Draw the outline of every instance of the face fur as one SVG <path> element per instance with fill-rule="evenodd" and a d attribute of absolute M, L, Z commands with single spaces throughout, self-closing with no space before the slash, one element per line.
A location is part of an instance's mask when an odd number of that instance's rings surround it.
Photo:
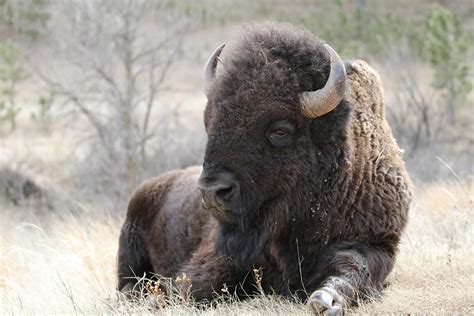
<path fill-rule="evenodd" d="M 295 194 L 301 194 L 306 183 L 311 182 L 312 170 L 316 164 L 316 158 L 314 140 L 313 120 L 304 116 L 300 107 L 300 93 L 304 91 L 314 91 L 322 88 L 326 83 L 330 68 L 326 51 L 322 43 L 309 32 L 287 26 L 267 25 L 242 37 L 238 45 L 224 50 L 227 54 L 212 84 L 206 92 L 208 100 L 204 115 L 204 122 L 208 138 L 201 178 L 209 181 L 201 181 L 203 191 L 213 189 L 212 195 L 221 202 L 208 203 L 208 207 L 216 218 L 224 222 L 241 223 L 257 221 L 262 213 L 269 211 L 274 203 L 290 204 Z M 215 178 L 225 179 L 225 185 L 208 182 Z M 202 199 L 207 200 L 205 191 Z M 219 186 L 218 192 L 214 189 Z"/>
<path fill-rule="evenodd" d="M 299 181 L 304 181 L 308 170 L 313 163 L 314 158 L 309 128 L 310 120 L 302 116 L 296 97 L 266 97 L 271 94 L 260 91 L 253 96 L 247 94 L 243 97 L 235 96 L 220 98 L 210 99 L 205 111 L 205 123 L 208 140 L 204 162 L 204 171 L 209 175 L 217 174 L 224 172 L 234 175 L 239 187 L 238 194 L 226 204 L 235 218 L 239 221 L 246 219 L 254 219 L 274 202 L 285 198 Z"/>

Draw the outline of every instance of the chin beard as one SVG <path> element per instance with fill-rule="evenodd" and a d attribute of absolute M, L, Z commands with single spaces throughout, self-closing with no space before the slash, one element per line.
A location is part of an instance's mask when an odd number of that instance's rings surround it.
<path fill-rule="evenodd" d="M 261 237 L 261 233 L 258 227 L 254 227 L 245 232 L 242 232 L 239 226 L 235 224 L 227 225 L 229 224 L 220 224 L 218 237 L 216 243 L 217 251 L 230 257 L 235 265 L 237 267 L 243 270 L 247 270 L 257 263 L 258 259 L 263 253 L 263 247 L 264 243 Z"/>
<path fill-rule="evenodd" d="M 266 201 L 258 207 L 247 208 L 246 211 L 240 210 L 236 223 L 228 223 L 220 222 L 218 237 L 216 244 L 216 250 L 232 258 L 235 265 L 243 270 L 248 270 L 258 263 L 259 259 L 264 253 L 264 247 L 265 243 L 262 224 L 264 223 L 264 216 L 277 200 L 274 198 Z"/>

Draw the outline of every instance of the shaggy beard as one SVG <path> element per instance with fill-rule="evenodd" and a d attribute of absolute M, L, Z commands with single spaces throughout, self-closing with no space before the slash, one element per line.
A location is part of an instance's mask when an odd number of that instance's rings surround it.
<path fill-rule="evenodd" d="M 308 185 L 312 179 L 306 179 L 302 176 L 299 180 L 303 183 L 289 183 L 284 189 L 285 194 L 275 194 L 267 200 L 259 203 L 254 189 L 248 187 L 241 191 L 240 201 L 238 205 L 234 205 L 234 213 L 238 221 L 232 224 L 220 222 L 218 229 L 218 234 L 216 242 L 216 248 L 217 252 L 231 257 L 236 267 L 244 271 L 246 271 L 261 262 L 261 258 L 264 253 L 268 238 L 276 238 L 283 233 L 287 234 L 289 227 L 297 221 L 302 220 L 303 210 L 309 209 L 310 204 L 315 201 L 314 195 L 311 189 L 314 185 Z M 278 222 L 278 226 L 274 224 Z"/>
<path fill-rule="evenodd" d="M 235 266 L 243 271 L 247 271 L 255 265 L 259 258 L 263 253 L 263 241 L 260 233 L 258 229 L 253 229 L 244 234 L 238 229 L 236 230 L 236 225 L 226 225 L 224 224 L 220 226 L 218 238 L 216 244 L 217 251 L 226 255 L 231 258 Z"/>
<path fill-rule="evenodd" d="M 235 206 L 237 223 L 233 224 L 220 223 L 219 228 L 218 237 L 216 243 L 216 250 L 221 253 L 231 257 L 235 265 L 243 270 L 247 270 L 255 264 L 263 252 L 263 247 L 264 243 L 261 237 L 261 229 L 259 226 L 259 214 L 262 213 L 258 205 L 254 190 L 244 189 L 241 193 L 239 204 Z"/>

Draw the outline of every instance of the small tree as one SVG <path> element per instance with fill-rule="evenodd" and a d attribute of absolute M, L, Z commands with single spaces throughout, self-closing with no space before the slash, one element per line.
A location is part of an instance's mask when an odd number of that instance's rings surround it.
<path fill-rule="evenodd" d="M 58 44 L 55 48 L 66 62 L 66 66 L 61 68 L 61 72 L 55 72 L 38 69 L 38 73 L 53 91 L 57 99 L 62 97 L 66 105 L 87 122 L 92 130 L 96 146 L 91 157 L 99 160 L 103 170 L 114 183 L 125 182 L 127 186 L 118 192 L 125 195 L 138 184 L 147 161 L 150 140 L 154 135 L 151 126 L 151 119 L 157 95 L 162 91 L 164 82 L 173 63 L 179 54 L 184 36 L 190 25 L 190 18 L 175 14 L 167 1 L 121 0 L 93 0 L 89 1 L 65 1 L 56 3 L 63 18 L 57 25 L 61 27 Z M 156 19 L 150 26 L 151 30 L 146 28 L 146 19 Z M 162 29 L 156 29 L 157 23 Z"/>
<path fill-rule="evenodd" d="M 16 115 L 21 111 L 16 101 L 17 91 L 18 84 L 25 80 L 28 77 L 22 63 L 22 56 L 17 48 L 10 44 L 0 42 L 0 123 L 5 122 L 9 122 L 11 130 L 15 129 L 16 124 Z"/>
<path fill-rule="evenodd" d="M 45 30 L 46 24 L 49 18 L 48 10 L 50 1 L 44 0 L 0 0 L 0 23 L 8 27 L 9 30 L 19 34 L 25 34 L 34 38 L 40 35 Z"/>
<path fill-rule="evenodd" d="M 454 13 L 437 4 L 433 5 L 431 13 L 427 19 L 426 25 L 427 29 L 424 46 L 427 59 L 434 69 L 434 78 L 432 82 L 433 87 L 444 92 L 445 102 L 449 120 L 450 123 L 454 123 L 456 118 L 455 115 L 456 105 L 462 103 L 471 89 L 471 84 L 468 77 L 469 73 L 470 61 L 468 57 L 469 43 L 469 34 L 463 30 L 462 23 Z"/>

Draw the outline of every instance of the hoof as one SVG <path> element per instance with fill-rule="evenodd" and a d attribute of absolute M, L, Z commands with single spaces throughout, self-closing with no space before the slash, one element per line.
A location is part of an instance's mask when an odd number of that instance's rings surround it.
<path fill-rule="evenodd" d="M 307 301 L 307 305 L 312 309 L 315 314 L 334 315 L 343 315 L 343 309 L 345 302 L 341 295 L 337 293 L 332 289 L 325 287 L 314 292 Z"/>

